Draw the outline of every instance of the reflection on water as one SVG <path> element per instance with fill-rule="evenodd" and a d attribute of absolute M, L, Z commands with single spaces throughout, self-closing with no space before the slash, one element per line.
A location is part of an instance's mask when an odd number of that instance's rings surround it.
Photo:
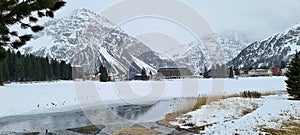
<path fill-rule="evenodd" d="M 123 118 L 130 120 L 135 120 L 140 116 L 145 114 L 155 105 L 141 105 L 143 106 L 139 105 L 124 105 L 122 106 L 118 106 L 114 108 L 114 107 L 111 108 L 113 111 L 117 113 L 117 115 Z"/>
<path fill-rule="evenodd" d="M 90 122 L 90 116 L 89 119 L 85 116 L 87 113 L 80 110 L 71 111 L 58 113 L 40 114 L 36 115 L 16 116 L 0 118 L 0 134 L 26 133 L 27 132 L 38 132 L 45 133 L 45 131 L 57 131 L 64 130 L 72 128 L 82 127 L 95 124 Z M 110 127 L 117 127 L 122 128 L 133 123 L 131 121 L 143 123 L 150 122 L 154 123 L 157 120 L 163 118 L 164 114 L 168 113 L 174 109 L 174 105 L 178 102 L 178 99 L 171 99 L 169 100 L 165 100 L 159 101 L 153 104 L 147 105 L 114 105 L 104 108 L 98 108 L 94 110 L 92 108 L 89 112 L 89 115 L 94 115 L 98 117 L 99 112 L 108 112 L 106 113 L 101 113 L 98 125 L 99 124 L 108 125 L 106 131 L 111 133 L 113 129 L 114 130 L 119 130 L 115 128 L 108 129 L 110 124 Z M 121 121 L 120 120 L 116 121 L 117 117 L 125 119 Z M 116 115 L 112 115 L 113 111 Z"/>

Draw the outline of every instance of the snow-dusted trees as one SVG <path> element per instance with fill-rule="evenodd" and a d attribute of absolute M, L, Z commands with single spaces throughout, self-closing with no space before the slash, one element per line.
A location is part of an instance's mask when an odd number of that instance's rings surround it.
<path fill-rule="evenodd" d="M 221 65 L 217 64 L 216 66 L 212 66 L 211 70 L 212 74 L 212 77 L 215 78 L 226 78 L 227 76 L 226 68 L 224 64 Z"/>

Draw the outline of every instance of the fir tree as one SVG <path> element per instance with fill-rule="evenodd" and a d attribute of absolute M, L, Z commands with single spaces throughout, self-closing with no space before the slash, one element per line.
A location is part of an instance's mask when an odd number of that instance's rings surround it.
<path fill-rule="evenodd" d="M 3 47 L 0 47 L 0 63 L 4 62 L 4 61 L 8 54 Z"/>
<path fill-rule="evenodd" d="M 15 58 L 14 62 L 15 61 L 14 76 L 15 81 L 24 81 L 25 76 L 25 72 L 24 67 L 23 60 L 20 52 L 18 51 L 15 57 Z"/>
<path fill-rule="evenodd" d="M 5 63 L 6 65 L 5 59 L 7 55 L 7 53 L 3 47 L 1 47 L 0 50 L 0 82 L 2 86 L 4 84 L 2 83 L 5 79 L 4 74 L 4 67 L 3 69 L 4 65 Z"/>
<path fill-rule="evenodd" d="M 285 81 L 287 85 L 287 90 L 290 96 L 292 96 L 296 98 L 300 98 L 300 52 L 296 51 L 296 53 L 290 64 L 289 64 L 287 73 L 285 74 L 288 79 Z"/>
<path fill-rule="evenodd" d="M 3 72 L 4 80 L 6 81 L 10 81 L 10 74 L 9 71 L 10 73 L 9 68 L 7 62 L 8 64 L 8 60 L 6 59 L 3 64 L 2 69 L 3 67 Z"/>
<path fill-rule="evenodd" d="M 149 73 L 150 79 L 153 79 L 153 74 L 151 70 Z"/>
<path fill-rule="evenodd" d="M 0 63 L 0 82 L 3 81 L 48 81 L 53 80 L 64 79 L 68 80 L 71 79 L 72 75 L 71 76 L 72 69 L 70 64 L 66 64 L 66 62 L 62 61 L 61 63 L 55 60 L 50 60 L 47 58 L 39 57 L 29 54 L 31 55 L 23 55 L 19 52 L 16 53 L 10 50 L 7 50 L 7 57 L 3 60 Z M 53 68 L 55 68 L 56 78 L 54 78 L 54 73 Z M 1 47 L 0 49 L 0 54 L 1 52 Z"/>
<path fill-rule="evenodd" d="M 204 77 L 205 78 L 209 78 L 209 75 L 207 67 L 205 65 L 204 70 L 203 78 Z"/>
<path fill-rule="evenodd" d="M 22 29 L 29 29 L 33 32 L 38 32 L 44 29 L 43 28 L 42 26 L 36 24 L 39 18 L 48 17 L 54 18 L 54 12 L 64 6 L 66 2 L 65 2 L 61 0 L 21 0 L 4 0 L 0 1 L 0 2 L 0 38 L 0 46 L 11 46 L 15 48 L 19 48 L 20 46 L 25 45 L 27 41 L 29 41 L 32 37 L 33 36 L 29 34 L 21 35 L 16 31 L 10 29 L 12 29 L 10 26 L 17 24 L 18 26 L 19 24 Z M 23 21 L 24 19 L 28 19 L 29 23 Z"/>
<path fill-rule="evenodd" d="M 234 78 L 234 70 L 232 66 L 229 68 L 229 78 Z"/>
<path fill-rule="evenodd" d="M 100 81 L 103 82 L 107 82 L 109 79 L 106 67 L 105 68 L 102 64 L 99 69 L 100 77 Z"/>
<path fill-rule="evenodd" d="M 52 68 L 53 72 L 53 76 L 54 80 L 56 80 L 60 79 L 60 67 L 59 62 L 55 60 L 51 60 Z"/>
<path fill-rule="evenodd" d="M 44 77 L 43 72 L 43 70 L 41 58 L 37 57 L 35 59 L 36 64 L 35 62 L 35 75 L 34 73 L 35 77 L 35 80 L 38 81 L 43 81 L 43 75 Z"/>
<path fill-rule="evenodd" d="M 147 80 L 147 77 L 146 70 L 143 66 L 141 73 L 142 80 Z"/>
<path fill-rule="evenodd" d="M 69 72 L 68 66 L 65 61 L 61 61 L 60 66 L 60 78 L 63 80 L 68 80 Z"/>
<path fill-rule="evenodd" d="M 49 73 L 49 80 L 54 80 L 53 76 L 54 78 L 53 69 L 53 68 L 51 64 L 52 63 L 48 63 Z"/>

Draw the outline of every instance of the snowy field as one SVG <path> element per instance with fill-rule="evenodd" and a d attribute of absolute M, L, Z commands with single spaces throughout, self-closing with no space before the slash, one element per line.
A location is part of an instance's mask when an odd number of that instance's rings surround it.
<path fill-rule="evenodd" d="M 263 128 L 283 130 L 281 129 L 293 128 L 291 127 L 284 127 L 283 124 L 285 122 L 300 122 L 300 102 L 296 101 L 288 100 L 288 96 L 285 94 L 281 95 L 277 95 L 269 96 L 258 99 L 231 98 L 213 102 L 203 106 L 199 109 L 195 111 L 188 113 L 182 117 L 178 118 L 179 121 L 171 122 L 172 125 L 177 125 L 184 129 L 189 129 L 193 127 L 204 127 L 204 130 L 199 133 L 220 135 L 229 134 L 264 134 Z"/>
<path fill-rule="evenodd" d="M 11 116 L 23 114 L 31 114 L 55 112 L 62 112 L 70 110 L 79 109 L 83 106 L 100 102 L 105 105 L 110 104 L 122 103 L 137 104 L 144 104 L 148 102 L 179 97 L 197 97 L 200 95 L 210 95 L 233 94 L 248 90 L 263 92 L 267 92 L 285 90 L 285 82 L 284 84 L 285 77 L 258 77 L 256 78 L 222 79 L 196 79 L 174 80 L 152 81 L 142 81 L 120 82 L 111 82 L 105 83 L 90 81 L 86 81 L 82 82 L 78 81 L 62 81 L 43 83 L 20 84 L 16 83 L 6 85 L 0 88 L 0 117 Z"/>

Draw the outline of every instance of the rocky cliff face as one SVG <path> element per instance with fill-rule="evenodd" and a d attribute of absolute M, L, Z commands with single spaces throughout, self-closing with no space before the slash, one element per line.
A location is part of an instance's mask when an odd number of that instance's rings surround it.
<path fill-rule="evenodd" d="M 21 49 L 21 52 L 27 54 L 31 53 L 38 56 L 47 57 L 59 60 L 64 60 L 74 65 L 84 65 L 86 73 L 93 74 L 102 63 L 113 73 L 126 73 L 130 68 L 134 70 L 139 71 L 143 67 L 154 72 L 158 67 L 168 67 L 175 66 L 171 59 L 160 59 L 159 55 L 145 45 L 134 38 L 127 34 L 104 17 L 98 15 L 87 9 L 78 9 L 69 16 L 65 18 L 52 20 L 44 24 L 46 29 L 35 35 L 34 34 L 35 39 Z"/>
<path fill-rule="evenodd" d="M 238 55 L 240 51 L 244 49 L 251 41 L 251 37 L 250 39 L 244 32 L 230 31 L 232 32 L 220 33 L 208 34 L 203 37 L 202 38 L 200 42 L 193 42 L 186 46 L 186 48 L 188 48 L 186 53 L 182 56 L 178 57 L 176 57 L 176 61 L 181 65 L 185 65 L 191 67 L 197 71 L 204 71 L 205 66 L 209 67 L 217 63 L 219 63 L 217 64 L 226 63 Z M 209 44 L 213 44 L 214 46 L 215 47 L 210 47 Z M 220 52 L 218 53 L 222 55 L 215 54 L 215 52 Z M 191 61 L 189 62 L 186 61 Z"/>

